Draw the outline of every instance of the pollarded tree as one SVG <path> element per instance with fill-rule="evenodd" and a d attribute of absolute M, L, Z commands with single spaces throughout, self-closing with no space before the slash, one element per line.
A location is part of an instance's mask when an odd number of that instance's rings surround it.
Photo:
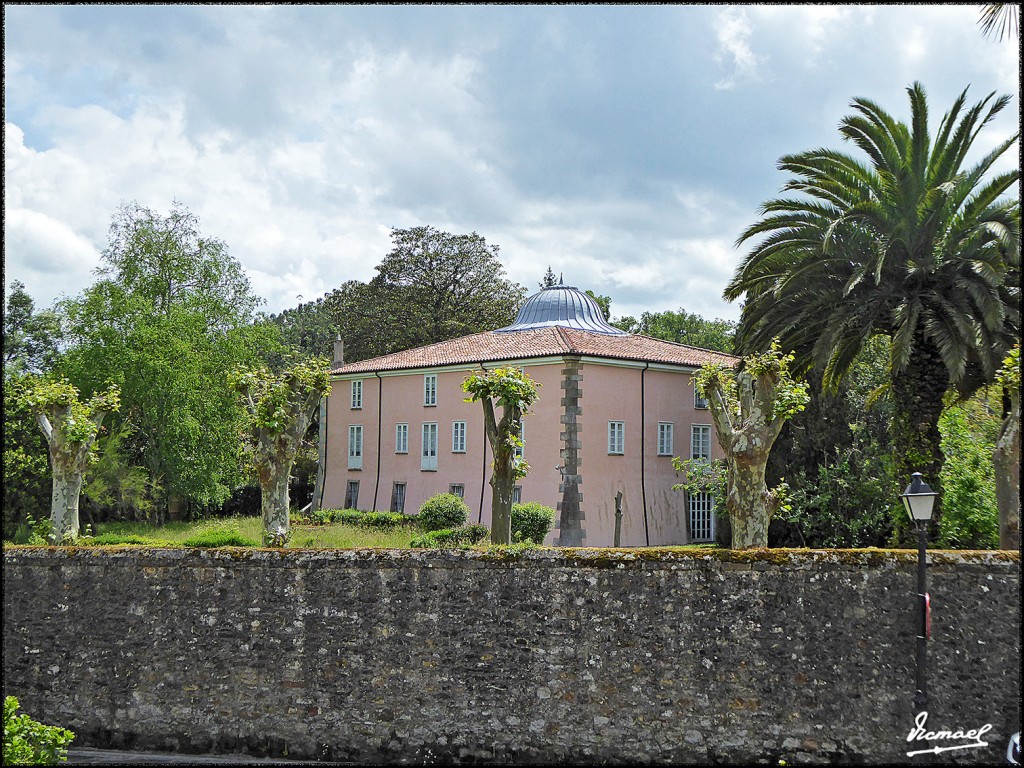
<path fill-rule="evenodd" d="M 869 99 L 854 99 L 854 113 L 840 122 L 840 134 L 863 151 L 868 161 L 833 150 L 817 149 L 781 158 L 779 167 L 795 176 L 782 188 L 798 195 L 764 202 L 764 217 L 741 234 L 739 243 L 762 237 L 744 259 L 724 294 L 730 300 L 746 297 L 735 344 L 741 354 L 767 349 L 773 337 L 795 352 L 797 372 L 816 367 L 827 389 L 834 391 L 868 341 L 880 333 L 892 339 L 890 371 L 897 479 L 920 470 L 936 490 L 943 462 L 938 424 L 946 391 L 953 385 L 964 396 L 993 381 L 1002 360 L 1020 335 L 1020 206 L 1014 195 L 1020 172 L 1015 167 L 998 173 L 997 164 L 1018 139 L 1018 133 L 1001 140 L 971 167 L 964 164 L 978 135 L 1009 103 L 1009 97 L 992 94 L 969 108 L 963 91 L 943 118 L 934 137 L 929 132 L 927 99 L 922 85 L 908 87 L 911 109 L 909 124 L 898 121 Z M 938 532 L 941 502 L 931 523 L 933 539 Z"/>
<path fill-rule="evenodd" d="M 695 387 L 708 403 L 718 439 L 727 456 L 726 504 L 732 531 L 732 549 L 767 547 L 769 521 L 782 502 L 778 489 L 768 491 L 765 475 L 770 450 L 785 422 L 804 408 L 809 398 L 806 384 L 795 382 L 788 371 L 793 355 L 781 355 L 777 343 L 773 342 L 768 352 L 744 357 L 739 372 L 721 365 L 709 364 L 702 367 L 695 377 Z"/>
<path fill-rule="evenodd" d="M 261 487 L 264 544 L 268 546 L 284 546 L 290 537 L 289 510 L 289 479 L 294 461 L 312 417 L 321 399 L 329 390 L 329 363 L 324 359 L 316 358 L 298 363 L 276 375 L 265 368 L 238 370 L 229 376 L 231 384 L 241 396 L 247 415 L 244 431 L 246 448 L 250 456 Z"/>
<path fill-rule="evenodd" d="M 1007 357 L 997 376 L 998 381 L 1008 402 L 994 451 L 996 492 L 999 517 L 1000 549 L 1020 550 L 1020 488 L 1019 483 L 1021 448 L 1021 375 L 1020 344 L 1018 343 Z"/>
<path fill-rule="evenodd" d="M 21 396 L 22 402 L 32 410 L 48 444 L 53 480 L 51 510 L 52 536 L 57 542 L 79 536 L 79 502 L 84 474 L 91 458 L 93 446 L 103 420 L 107 414 L 118 411 L 120 404 L 118 387 L 112 385 L 105 391 L 95 395 L 86 403 L 80 402 L 78 389 L 66 381 L 54 381 L 35 379 L 27 385 Z"/>
<path fill-rule="evenodd" d="M 491 484 L 492 488 L 492 513 L 491 542 L 498 544 L 511 544 L 511 514 L 515 482 L 528 474 L 529 466 L 519 452 L 523 445 L 520 438 L 524 412 L 539 398 L 538 385 L 526 373 L 514 367 L 508 366 L 470 375 L 462 384 L 463 390 L 471 395 L 465 402 L 481 401 L 483 408 L 485 429 L 493 457 Z M 503 409 L 500 421 L 496 418 L 495 403 Z"/>

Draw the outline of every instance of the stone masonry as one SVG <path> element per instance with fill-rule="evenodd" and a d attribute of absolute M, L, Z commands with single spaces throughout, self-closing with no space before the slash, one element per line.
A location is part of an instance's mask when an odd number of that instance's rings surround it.
<path fill-rule="evenodd" d="M 579 419 L 582 414 L 582 373 L 579 357 L 567 357 L 561 373 L 562 377 L 561 385 L 562 395 L 560 403 L 563 411 L 561 418 L 563 429 L 559 436 L 563 446 L 560 451 L 562 479 L 559 488 L 561 499 L 557 505 L 558 516 L 556 545 L 566 547 L 578 547 L 584 544 L 586 532 L 582 525 L 584 521 L 580 451 L 582 446 L 580 434 L 582 427 Z"/>
<path fill-rule="evenodd" d="M 516 764 L 907 763 L 914 683 L 916 553 L 883 551 L 536 550 L 514 557 L 469 551 L 44 548 L 9 547 L 3 551 L 3 686 L 35 719 L 73 729 L 81 746 L 205 752 L 216 751 L 386 764 L 467 763 Z M 937 762 L 999 763 L 1010 733 L 1020 728 L 1020 554 L 931 552 L 928 577 L 933 609 L 929 662 L 929 728 L 967 731 L 990 724 L 986 748 L 944 753 Z"/>

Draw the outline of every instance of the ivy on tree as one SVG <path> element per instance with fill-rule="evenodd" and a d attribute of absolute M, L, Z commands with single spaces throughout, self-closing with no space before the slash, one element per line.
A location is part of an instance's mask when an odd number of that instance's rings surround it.
<path fill-rule="evenodd" d="M 497 544 L 511 544 L 511 513 L 515 483 L 528 474 L 530 466 L 518 452 L 523 446 L 520 437 L 524 412 L 539 398 L 538 385 L 524 372 L 512 366 L 471 374 L 464 381 L 461 388 L 471 396 L 465 402 L 481 401 L 483 407 L 485 430 L 493 457 L 491 483 L 492 489 L 492 513 L 491 542 Z M 501 419 L 496 418 L 495 404 L 502 409 Z"/>
<path fill-rule="evenodd" d="M 999 536 L 1001 549 L 1020 550 L 1020 491 L 1019 482 L 1021 447 L 1021 375 L 1020 344 L 1018 343 L 1007 356 L 1002 367 L 997 374 L 997 382 L 1002 387 L 1007 403 L 1006 412 L 1002 421 L 993 454 L 995 467 L 996 493 L 999 516 Z"/>
<path fill-rule="evenodd" d="M 34 414 L 48 445 L 53 479 L 51 509 L 52 536 L 57 542 L 79 536 L 79 503 L 84 474 L 93 456 L 94 443 L 104 418 L 120 408 L 119 391 L 115 384 L 84 403 L 80 400 L 78 389 L 66 381 L 34 379 L 27 382 L 20 399 Z"/>
<path fill-rule="evenodd" d="M 731 525 L 733 550 L 766 546 L 769 521 L 784 502 L 784 488 L 768 489 L 765 481 L 766 466 L 771 448 L 786 421 L 804 408 L 808 400 L 807 386 L 794 380 L 788 370 L 794 356 L 781 354 L 777 342 L 773 342 L 768 352 L 750 355 L 744 358 L 739 372 L 718 364 L 704 364 L 695 377 L 695 387 L 708 403 L 718 439 L 725 451 L 727 464 L 726 505 Z"/>
<path fill-rule="evenodd" d="M 329 363 L 326 359 L 316 358 L 297 363 L 278 374 L 274 374 L 264 367 L 238 370 L 228 376 L 231 386 L 240 395 L 246 414 L 243 424 L 244 445 L 257 475 L 262 493 L 263 538 L 265 546 L 284 546 L 290 537 L 289 516 L 289 479 L 292 467 L 311 419 L 321 399 L 329 390 Z"/>

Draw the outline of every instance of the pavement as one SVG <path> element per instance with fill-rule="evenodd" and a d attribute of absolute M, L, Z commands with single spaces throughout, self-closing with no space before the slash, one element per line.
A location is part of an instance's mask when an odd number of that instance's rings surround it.
<path fill-rule="evenodd" d="M 275 758 L 262 758 L 239 754 L 233 755 L 197 755 L 84 748 L 69 748 L 66 764 L 74 765 L 208 765 L 297 766 L 312 766 L 351 765 L 350 763 L 324 762 Z"/>

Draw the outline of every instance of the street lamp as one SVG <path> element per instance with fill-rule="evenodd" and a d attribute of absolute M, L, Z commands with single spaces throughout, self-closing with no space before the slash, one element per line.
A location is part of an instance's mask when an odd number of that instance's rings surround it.
<path fill-rule="evenodd" d="M 910 484 L 901 496 L 908 514 L 915 524 L 918 538 L 918 592 L 920 608 L 917 641 L 916 678 L 917 688 L 914 699 L 914 708 L 915 716 L 927 709 L 926 676 L 926 644 L 929 633 L 929 616 L 930 602 L 926 587 L 926 542 L 928 523 L 932 515 L 936 494 L 924 481 L 921 472 L 912 473 Z"/>

